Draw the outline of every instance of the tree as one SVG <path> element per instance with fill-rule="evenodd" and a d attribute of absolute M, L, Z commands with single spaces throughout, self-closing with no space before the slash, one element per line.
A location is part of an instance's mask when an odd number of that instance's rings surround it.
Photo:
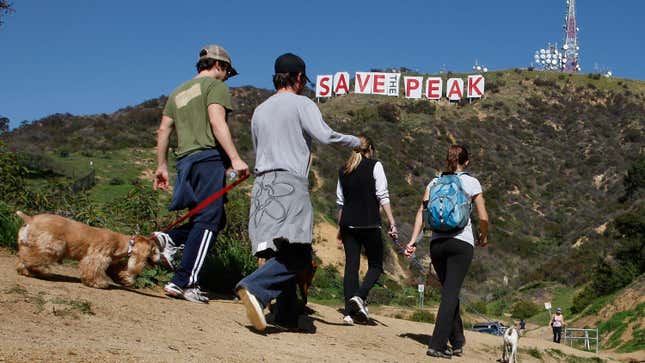
<path fill-rule="evenodd" d="M 9 118 L 0 116 L 0 134 L 2 134 L 9 131 L 9 126 L 10 122 Z"/>
<path fill-rule="evenodd" d="M 2 18 L 6 15 L 13 13 L 15 11 L 12 6 L 12 5 L 14 5 L 7 0 L 0 0 L 0 27 L 3 23 Z"/>

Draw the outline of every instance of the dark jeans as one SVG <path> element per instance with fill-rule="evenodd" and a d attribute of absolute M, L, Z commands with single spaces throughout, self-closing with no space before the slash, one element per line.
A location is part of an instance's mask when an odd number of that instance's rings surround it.
<path fill-rule="evenodd" d="M 441 299 L 434 330 L 428 347 L 439 351 L 446 349 L 449 340 L 453 349 L 462 348 L 465 343 L 465 337 L 463 331 L 463 325 L 460 315 L 459 293 L 473 257 L 474 248 L 471 244 L 457 239 L 449 238 L 431 241 L 430 252 L 433 266 L 442 284 Z"/>
<path fill-rule="evenodd" d="M 345 314 L 349 315 L 350 312 L 349 299 L 355 296 L 359 296 L 365 301 L 371 289 L 377 281 L 383 271 L 383 245 L 380 228 L 366 228 L 364 229 L 341 227 L 341 234 L 344 247 L 346 260 L 343 285 L 344 289 L 345 307 Z M 359 273 L 361 249 L 364 245 L 366 255 L 368 260 L 368 270 L 364 278 L 362 283 L 359 288 Z"/>
<path fill-rule="evenodd" d="M 553 342 L 560 343 L 561 339 L 561 337 L 562 327 L 552 327 L 553 333 Z"/>
<path fill-rule="evenodd" d="M 202 267 L 211 244 L 215 239 L 219 231 L 225 226 L 225 215 L 223 207 L 225 196 L 216 200 L 190 218 L 189 222 L 167 232 L 176 246 L 185 245 L 180 263 L 171 281 L 182 288 L 197 285 Z M 224 187 L 225 183 L 224 179 L 225 169 L 223 162 L 218 158 L 210 158 L 210 159 L 194 163 L 191 167 L 186 182 L 190 184 L 195 197 L 198 203 L 206 199 Z M 187 207 L 194 208 L 196 204 Z"/>
<path fill-rule="evenodd" d="M 297 324 L 297 299 L 296 290 L 297 286 L 296 275 L 302 270 L 311 266 L 312 256 L 311 244 L 306 244 L 282 242 L 277 244 L 278 250 L 274 257 L 269 258 L 263 266 L 241 280 L 236 286 L 236 290 L 243 287 L 256 297 L 265 308 L 273 299 L 277 299 L 276 309 L 276 321 L 288 325 Z"/>

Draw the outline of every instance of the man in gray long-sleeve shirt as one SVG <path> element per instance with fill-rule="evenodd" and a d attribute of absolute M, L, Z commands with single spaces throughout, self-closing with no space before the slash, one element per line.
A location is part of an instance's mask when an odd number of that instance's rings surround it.
<path fill-rule="evenodd" d="M 267 324 L 262 310 L 273 299 L 277 298 L 276 324 L 288 327 L 297 327 L 297 313 L 295 309 L 296 291 L 295 274 L 311 265 L 311 246 L 313 226 L 313 211 L 308 190 L 308 176 L 310 164 L 310 149 L 312 137 L 325 144 L 338 143 L 357 148 L 360 142 L 357 137 L 336 132 L 325 123 L 319 110 L 314 102 L 300 94 L 308 81 L 305 70 L 305 64 L 299 56 L 289 53 L 276 58 L 274 84 L 277 92 L 256 108 L 252 120 L 252 136 L 256 156 L 255 169 L 256 177 L 253 188 L 249 224 L 249 233 L 253 246 L 253 255 L 268 258 L 265 264 L 238 283 L 236 290 L 245 305 L 248 318 L 257 330 L 264 330 Z"/>

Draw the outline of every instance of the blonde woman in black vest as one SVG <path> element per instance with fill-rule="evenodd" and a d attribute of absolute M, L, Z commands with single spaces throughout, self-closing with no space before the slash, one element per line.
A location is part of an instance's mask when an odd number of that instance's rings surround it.
<path fill-rule="evenodd" d="M 366 323 L 370 321 L 365 301 L 371 289 L 378 279 L 383 271 L 383 242 L 381 236 L 381 223 L 380 208 L 385 211 L 389 224 L 388 234 L 393 238 L 397 236 L 397 231 L 394 218 L 391 211 L 387 181 L 382 165 L 379 161 L 372 159 L 374 149 L 370 139 L 362 135 L 359 147 L 354 150 L 343 167 L 340 168 L 337 186 L 337 204 L 339 208 L 338 219 L 339 223 L 338 244 L 344 247 L 346 258 L 344 280 L 345 311 L 344 322 L 351 325 L 356 321 Z M 368 262 L 368 271 L 359 287 L 359 270 L 361 250 L 364 246 Z"/>

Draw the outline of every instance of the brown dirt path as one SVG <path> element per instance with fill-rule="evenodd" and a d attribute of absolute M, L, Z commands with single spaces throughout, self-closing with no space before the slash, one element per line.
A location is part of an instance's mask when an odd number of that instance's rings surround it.
<path fill-rule="evenodd" d="M 79 283 L 77 267 L 66 265 L 54 267 L 54 280 L 44 280 L 20 276 L 15 273 L 16 257 L 0 250 L 0 362 L 86 362 L 90 361 L 113 362 L 170 362 L 193 361 L 253 362 L 264 361 L 299 362 L 422 362 L 431 360 L 425 355 L 425 345 L 433 325 L 377 316 L 377 326 L 345 326 L 341 324 L 341 315 L 331 307 L 309 304 L 315 312 L 311 316 L 302 318 L 303 327 L 308 326 L 310 333 L 281 331 L 271 326 L 265 334 L 258 334 L 249 328 L 242 304 L 230 298 L 215 298 L 207 306 L 167 298 L 158 290 L 128 290 L 117 287 L 107 290 L 92 289 Z M 466 356 L 451 360 L 455 362 L 493 362 L 498 359 L 501 338 L 481 333 L 467 332 Z M 521 339 L 521 347 L 556 348 L 568 354 L 589 357 L 593 355 L 533 338 Z M 522 352 L 522 363 L 539 361 Z"/>

